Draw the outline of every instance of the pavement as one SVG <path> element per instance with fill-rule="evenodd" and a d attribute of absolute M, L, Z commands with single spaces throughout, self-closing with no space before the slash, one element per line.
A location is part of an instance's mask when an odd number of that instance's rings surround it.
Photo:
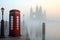
<path fill-rule="evenodd" d="M 0 38 L 0 40 L 29 40 L 28 37 L 6 37 L 4 38 Z"/>

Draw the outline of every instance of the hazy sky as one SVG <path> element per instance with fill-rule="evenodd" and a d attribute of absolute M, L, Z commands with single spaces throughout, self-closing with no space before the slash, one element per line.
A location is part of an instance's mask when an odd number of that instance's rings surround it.
<path fill-rule="evenodd" d="M 53 20 L 58 19 L 59 21 L 60 17 L 60 0 L 0 0 L 0 8 L 3 7 L 5 8 L 5 13 L 4 17 L 6 21 L 8 19 L 9 11 L 9 10 L 14 9 L 19 9 L 21 12 L 22 15 L 23 13 L 27 15 L 28 15 L 31 7 L 32 7 L 34 11 L 37 4 L 39 8 L 41 5 L 44 12 L 45 9 L 46 11 L 47 18 L 51 19 L 52 17 L 52 20 L 55 19 Z M 1 10 L 0 12 L 0 17 L 1 15 Z M 0 19 L 1 21 L 1 16 Z"/>

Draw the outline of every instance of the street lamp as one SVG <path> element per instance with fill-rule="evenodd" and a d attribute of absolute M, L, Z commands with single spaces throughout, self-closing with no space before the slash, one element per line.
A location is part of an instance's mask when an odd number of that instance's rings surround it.
<path fill-rule="evenodd" d="M 3 16 L 4 12 L 4 8 L 1 8 L 2 15 L 1 26 L 1 37 L 4 37 L 4 21 Z"/>
<path fill-rule="evenodd" d="M 45 22 L 43 22 L 42 27 L 42 40 L 45 40 Z"/>
<path fill-rule="evenodd" d="M 1 8 L 2 15 L 2 19 L 3 21 L 4 10 L 4 8 Z"/>

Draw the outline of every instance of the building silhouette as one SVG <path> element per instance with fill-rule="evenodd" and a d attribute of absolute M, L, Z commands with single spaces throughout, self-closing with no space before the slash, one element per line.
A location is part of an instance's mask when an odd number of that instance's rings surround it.
<path fill-rule="evenodd" d="M 46 20 L 46 11 L 45 10 L 42 10 L 42 7 L 41 6 L 40 7 L 36 6 L 36 9 L 34 13 L 32 6 L 30 10 L 30 19 L 28 23 L 29 23 L 30 26 L 29 28 L 32 28 L 30 29 L 31 32 L 29 34 L 33 36 L 29 37 L 34 40 L 36 38 L 36 40 L 42 40 L 42 38 L 43 38 L 43 40 L 45 40 L 45 31 L 44 30 L 45 30 L 45 24 L 44 24 Z M 44 34 L 42 34 L 42 31 Z M 34 38 L 31 38 L 34 37 Z M 43 37 L 42 36 L 43 36 Z"/>
<path fill-rule="evenodd" d="M 33 20 L 41 20 L 39 21 L 44 20 L 45 20 L 46 16 L 46 11 L 44 10 L 43 12 L 41 5 L 39 9 L 37 5 L 36 8 L 35 12 L 34 13 L 32 7 L 30 10 L 30 19 Z"/>
<path fill-rule="evenodd" d="M 15 9 L 11 10 L 10 9 L 9 18 L 9 36 L 20 36 L 21 35 L 20 24 L 20 11 Z"/>

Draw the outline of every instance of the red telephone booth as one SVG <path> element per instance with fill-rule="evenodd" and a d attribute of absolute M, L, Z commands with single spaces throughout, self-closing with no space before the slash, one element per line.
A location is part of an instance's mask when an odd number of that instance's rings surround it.
<path fill-rule="evenodd" d="M 20 28 L 20 11 L 15 9 L 14 10 L 10 10 L 9 17 L 9 36 L 17 36 L 21 35 Z"/>

